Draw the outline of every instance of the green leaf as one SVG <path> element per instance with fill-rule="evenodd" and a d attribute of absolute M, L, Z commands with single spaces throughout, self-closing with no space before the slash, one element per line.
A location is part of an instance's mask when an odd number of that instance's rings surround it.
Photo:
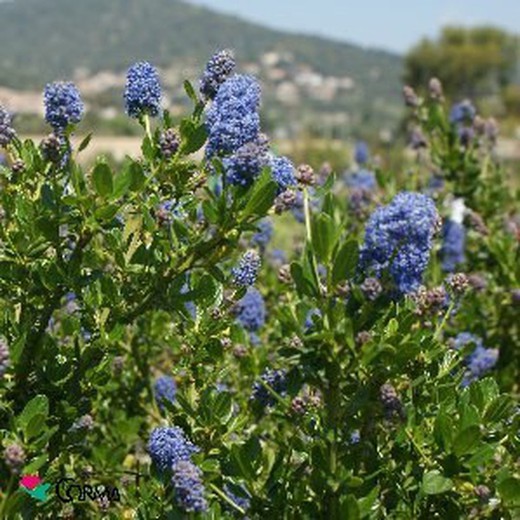
<path fill-rule="evenodd" d="M 520 506 L 520 480 L 514 477 L 506 478 L 498 483 L 498 490 L 504 502 L 509 505 Z"/>
<path fill-rule="evenodd" d="M 92 174 L 92 178 L 96 192 L 103 197 L 109 196 L 113 191 L 114 189 L 112 172 L 109 166 L 105 163 L 98 163 L 94 168 Z"/>
<path fill-rule="evenodd" d="M 44 430 L 45 426 L 46 419 L 46 415 L 39 413 L 31 418 L 28 422 L 25 429 L 25 434 L 28 440 L 38 436 Z"/>
<path fill-rule="evenodd" d="M 478 446 L 480 438 L 480 429 L 478 425 L 473 425 L 466 428 L 459 432 L 455 439 L 453 443 L 453 449 L 454 453 L 458 456 L 462 456 L 471 452 Z"/>
<path fill-rule="evenodd" d="M 434 436 L 435 440 L 440 447 L 448 451 L 451 447 L 453 438 L 453 421 L 445 412 L 441 411 L 437 416 L 435 421 L 434 428 Z"/>
<path fill-rule="evenodd" d="M 325 213 L 320 213 L 312 220 L 312 241 L 318 260 L 324 263 L 328 263 L 335 244 L 336 234 L 334 223 L 331 217 Z"/>
<path fill-rule="evenodd" d="M 484 422 L 492 424 L 504 419 L 509 416 L 514 406 L 514 401 L 510 396 L 506 395 L 502 395 L 491 402 L 491 403 L 487 408 L 484 417 Z"/>
<path fill-rule="evenodd" d="M 357 520 L 361 518 L 360 511 L 356 498 L 352 495 L 347 495 L 342 499 L 340 509 L 340 518 L 347 520 Z"/>
<path fill-rule="evenodd" d="M 351 239 L 342 245 L 335 256 L 332 274 L 332 283 L 335 284 L 348 280 L 354 276 L 358 264 L 359 252 L 359 247 L 357 242 L 355 239 Z"/>
<path fill-rule="evenodd" d="M 310 279 L 305 276 L 303 268 L 300 263 L 294 262 L 291 265 L 291 274 L 297 290 L 298 294 L 301 296 L 307 295 L 313 297 L 317 295 L 317 291 L 313 283 Z"/>
<path fill-rule="evenodd" d="M 444 477 L 438 470 L 434 470 L 428 472 L 423 475 L 422 488 L 423 492 L 428 495 L 433 495 L 445 493 L 449 491 L 453 488 L 453 482 L 451 479 Z"/>
<path fill-rule="evenodd" d="M 265 170 L 260 177 L 255 183 L 251 189 L 248 201 L 243 211 L 243 217 L 244 219 L 253 215 L 264 216 L 268 210 L 272 207 L 277 191 L 277 185 L 273 180 L 269 170 Z"/>
<path fill-rule="evenodd" d="M 198 97 L 191 83 L 187 80 L 185 80 L 183 86 L 184 84 L 184 89 L 189 98 L 195 103 L 198 103 Z"/>
<path fill-rule="evenodd" d="M 78 147 L 78 153 L 79 153 L 86 149 L 90 143 L 93 135 L 92 133 L 89 133 L 81 142 Z"/>
<path fill-rule="evenodd" d="M 46 420 L 49 412 L 49 405 L 48 398 L 44 395 L 38 395 L 28 402 L 18 417 L 17 422 L 18 427 L 22 429 L 26 435 L 33 432 L 37 427 L 38 423 L 37 422 L 30 426 L 31 421 L 38 416 L 42 416 L 44 422 Z"/>
<path fill-rule="evenodd" d="M 207 139 L 207 130 L 204 123 L 198 124 L 190 119 L 185 119 L 181 122 L 180 129 L 182 140 L 181 152 L 187 155 L 194 153 L 201 149 L 204 145 Z"/>

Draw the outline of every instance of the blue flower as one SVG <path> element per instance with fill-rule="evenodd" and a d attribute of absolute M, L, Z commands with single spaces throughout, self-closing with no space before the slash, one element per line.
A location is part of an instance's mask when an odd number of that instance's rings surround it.
<path fill-rule="evenodd" d="M 148 445 L 148 450 L 152 460 L 159 470 L 164 471 L 170 470 L 173 465 L 182 460 L 189 460 L 192 455 L 200 450 L 187 439 L 182 429 L 175 427 L 157 427 L 152 431 Z"/>
<path fill-rule="evenodd" d="M 459 264 L 463 263 L 465 259 L 464 250 L 465 252 L 465 229 L 463 225 L 453 220 L 449 219 L 445 223 L 443 229 L 443 244 L 441 252 L 443 270 L 447 272 L 454 272 Z"/>
<path fill-rule="evenodd" d="M 269 243 L 273 235 L 273 225 L 271 219 L 267 218 L 263 218 L 256 226 L 258 231 L 253 236 L 251 240 L 251 244 L 259 247 L 261 251 L 264 251 Z"/>
<path fill-rule="evenodd" d="M 127 73 L 126 86 L 124 94 L 125 108 L 127 115 L 134 118 L 138 118 L 143 115 L 149 115 L 155 117 L 160 114 L 162 92 L 160 84 L 159 75 L 155 67 L 147 62 L 139 62 L 130 67 Z"/>
<path fill-rule="evenodd" d="M 186 512 L 205 512 L 209 508 L 205 496 L 205 489 L 202 480 L 202 471 L 189 460 L 179 460 L 172 465 L 172 476 L 171 480 L 175 496 L 178 506 Z"/>
<path fill-rule="evenodd" d="M 13 140 L 16 135 L 16 133 L 12 126 L 12 120 L 11 116 L 4 107 L 0 104 L 0 147 L 4 147 L 8 145 Z"/>
<path fill-rule="evenodd" d="M 273 157 L 270 162 L 270 164 L 272 171 L 272 177 L 278 185 L 278 193 L 280 193 L 292 186 L 296 185 L 297 181 L 295 175 L 295 168 L 291 161 L 287 157 L 281 156 L 283 157 Z"/>
<path fill-rule="evenodd" d="M 238 287 L 245 287 L 253 285 L 255 282 L 261 265 L 261 261 L 260 257 L 256 251 L 252 250 L 245 253 L 241 259 L 237 267 L 232 268 L 233 284 Z"/>
<path fill-rule="evenodd" d="M 276 399 L 266 387 L 266 385 L 272 389 L 276 393 L 283 397 L 286 395 L 287 385 L 287 381 L 286 372 L 283 370 L 275 370 L 267 369 L 261 376 L 262 382 L 256 382 L 253 384 L 251 400 L 257 402 L 262 407 L 271 406 L 276 403 Z"/>
<path fill-rule="evenodd" d="M 254 332 L 261 328 L 265 324 L 266 312 L 264 300 L 259 291 L 252 287 L 249 287 L 245 295 L 234 307 L 234 312 L 238 322 L 247 330 L 250 332 Z"/>
<path fill-rule="evenodd" d="M 466 123 L 472 123 L 476 116 L 476 110 L 472 103 L 468 99 L 458 103 L 453 106 L 450 112 L 450 122 L 455 125 Z"/>
<path fill-rule="evenodd" d="M 373 190 L 377 187 L 377 183 L 376 178 L 374 172 L 364 169 L 348 174 L 345 178 L 345 183 L 349 188 L 358 189 L 369 191 Z"/>
<path fill-rule="evenodd" d="M 155 399 L 160 409 L 163 410 L 164 408 L 164 403 L 167 402 L 174 403 L 177 389 L 175 381 L 172 377 L 168 376 L 161 376 L 156 379 L 154 385 L 154 393 Z"/>
<path fill-rule="evenodd" d="M 467 369 L 462 382 L 462 386 L 467 386 L 472 382 L 480 378 L 491 370 L 497 363 L 499 354 L 498 349 L 489 349 L 482 346 L 477 346 L 471 355 L 466 360 Z"/>
<path fill-rule="evenodd" d="M 53 128 L 57 135 L 61 133 L 71 124 L 76 124 L 80 122 L 84 113 L 84 106 L 78 88 L 71 82 L 56 82 L 46 85 L 44 93 L 45 119 Z"/>
<path fill-rule="evenodd" d="M 210 158 L 216 154 L 228 154 L 234 152 L 247 143 L 256 142 L 258 138 L 260 129 L 260 120 L 258 112 L 260 101 L 260 86 L 254 77 L 243 75 L 234 75 L 228 79 L 221 85 L 213 102 L 206 114 L 206 126 L 209 134 L 206 155 Z"/>
<path fill-rule="evenodd" d="M 254 142 L 250 142 L 243 145 L 231 155 L 223 159 L 223 163 L 229 184 L 246 187 L 252 184 L 259 175 L 264 167 L 268 166 L 269 162 L 268 147 L 268 141 L 261 136 Z"/>
<path fill-rule="evenodd" d="M 369 158 L 369 149 L 367 143 L 363 141 L 357 142 L 355 147 L 354 158 L 357 164 L 362 165 L 368 162 Z"/>
<path fill-rule="evenodd" d="M 208 62 L 200 82 L 200 91 L 202 95 L 208 99 L 214 99 L 220 87 L 233 72 L 235 68 L 236 64 L 232 51 L 227 49 L 215 53 Z"/>
<path fill-rule="evenodd" d="M 465 358 L 466 369 L 462 382 L 462 386 L 464 387 L 477 380 L 490 371 L 495 365 L 498 359 L 499 354 L 497 349 L 493 349 L 485 348 L 480 337 L 468 332 L 462 332 L 455 337 L 453 346 L 457 351 L 470 344 L 474 345 L 474 350 Z"/>
<path fill-rule="evenodd" d="M 398 291 L 405 294 L 415 291 L 421 284 L 423 273 L 427 266 L 433 241 L 433 237 L 438 216 L 434 203 L 429 197 L 418 193 L 402 192 L 395 197 L 389 205 L 375 209 L 367 224 L 364 243 L 360 252 L 360 267 L 362 271 L 373 272 L 379 279 L 387 270 L 390 275 Z"/>

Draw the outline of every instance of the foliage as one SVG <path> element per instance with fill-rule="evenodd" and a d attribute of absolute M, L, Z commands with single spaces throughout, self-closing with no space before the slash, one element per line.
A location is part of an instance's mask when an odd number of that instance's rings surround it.
<path fill-rule="evenodd" d="M 207 140 L 206 104 L 188 82 L 184 85 L 194 107 L 171 135 L 180 136 L 178 149 L 166 157 L 161 149 L 162 135 L 173 126 L 167 111 L 154 126 L 145 112 L 137 114 L 143 127 L 142 157 L 115 170 L 102 158 L 87 172 L 76 161 L 91 139 L 72 150 L 70 125 L 57 137 L 58 151 L 10 136 L 8 165 L 0 170 L 2 221 L 0 232 L 0 332 L 3 337 L 0 419 L 0 439 L 5 451 L 0 467 L 1 518 L 53 518 L 64 516 L 122 518 L 325 518 L 513 518 L 518 512 L 520 417 L 515 404 L 520 373 L 517 310 L 519 296 L 518 227 L 506 222 L 519 199 L 507 189 L 490 141 L 480 134 L 469 140 L 449 118 L 441 99 L 417 99 L 411 118 L 425 136 L 415 169 L 400 182 L 394 175 L 375 169 L 378 187 L 345 185 L 327 170 L 317 177 L 309 167 L 299 167 L 286 191 L 280 192 L 268 165 L 246 187 L 229 183 L 223 154 L 196 159 Z M 464 269 L 469 276 L 481 272 L 486 282 L 468 287 L 470 277 L 460 274 L 447 278 L 441 271 L 441 237 L 435 237 L 421 289 L 405 297 L 393 291 L 390 277 L 380 269 L 368 284 L 359 262 L 366 220 L 378 202 L 386 204 L 401 190 L 429 190 L 438 212 L 453 219 L 462 198 L 466 216 L 481 215 L 480 226 L 468 231 Z M 254 259 L 255 288 L 234 286 L 233 272 L 267 217 L 291 208 L 291 200 L 301 212 L 305 239 L 296 249 L 277 255 L 263 244 Z M 48 484 L 67 476 L 77 482 L 119 487 L 121 502 L 96 499 L 62 503 L 52 491 L 49 501 L 35 501 L 18 486 L 19 475 L 37 474 Z M 498 366 L 479 379 L 463 386 L 473 344 L 455 348 L 451 340 L 465 330 L 482 337 L 485 345 L 499 348 Z M 446 182 L 433 193 L 423 179 L 432 170 Z M 399 241 L 414 240 L 413 225 L 406 210 L 401 216 L 408 232 Z M 388 251 L 393 270 L 398 269 L 396 251 Z M 247 312 L 247 322 L 236 318 Z"/>
<path fill-rule="evenodd" d="M 484 26 L 475 28 L 453 27 L 445 27 L 438 40 L 425 39 L 409 52 L 405 60 L 405 81 L 412 85 L 425 85 L 431 77 L 438 77 L 442 82 L 448 96 L 479 96 L 496 94 L 507 85 L 515 81 L 520 57 L 518 50 L 518 37 L 497 28 Z"/>

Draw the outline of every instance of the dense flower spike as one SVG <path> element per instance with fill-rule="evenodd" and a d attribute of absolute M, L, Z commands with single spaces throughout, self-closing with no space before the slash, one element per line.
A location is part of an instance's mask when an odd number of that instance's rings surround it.
<path fill-rule="evenodd" d="M 202 471 L 189 460 L 181 460 L 176 461 L 172 466 L 172 476 L 171 480 L 177 504 L 183 510 L 188 513 L 195 512 L 204 512 L 209 508 L 205 496 L 205 489 L 202 480 Z"/>
<path fill-rule="evenodd" d="M 472 103 L 468 99 L 454 105 L 453 106 L 450 112 L 450 123 L 455 124 L 472 123 L 476 116 L 476 110 Z"/>
<path fill-rule="evenodd" d="M 16 135 L 16 133 L 12 126 L 12 120 L 11 116 L 4 107 L 0 104 L 0 147 L 4 147 L 11 143 Z"/>
<path fill-rule="evenodd" d="M 268 144 L 266 140 L 260 139 L 254 142 L 247 143 L 242 146 L 234 153 L 231 156 L 224 158 L 223 162 L 227 177 L 229 183 L 238 186 L 249 186 L 258 176 L 263 168 L 269 165 Z"/>
<path fill-rule="evenodd" d="M 286 395 L 287 385 L 287 376 L 285 370 L 275 370 L 267 369 L 261 376 L 261 382 L 255 382 L 253 385 L 251 400 L 257 402 L 262 407 L 271 406 L 276 403 L 276 398 L 266 387 L 266 385 L 282 397 Z"/>
<path fill-rule="evenodd" d="M 348 187 L 352 189 L 358 189 L 363 190 L 370 191 L 374 190 L 377 186 L 376 178 L 374 172 L 365 169 L 361 169 L 361 170 L 350 173 L 345 176 L 345 182 Z"/>
<path fill-rule="evenodd" d="M 160 409 L 164 409 L 164 402 L 174 403 L 177 389 L 175 381 L 172 377 L 168 376 L 161 376 L 156 379 L 154 385 L 154 393 L 155 399 Z"/>
<path fill-rule="evenodd" d="M 258 231 L 254 234 L 251 240 L 251 245 L 257 245 L 261 251 L 265 251 L 265 250 L 271 239 L 273 235 L 273 224 L 271 219 L 265 218 L 260 221 L 256 226 Z"/>
<path fill-rule="evenodd" d="M 232 51 L 228 49 L 225 49 L 214 54 L 207 64 L 200 82 L 200 91 L 203 96 L 208 99 L 214 99 L 217 93 L 219 88 L 233 72 L 236 66 L 236 63 Z"/>
<path fill-rule="evenodd" d="M 62 141 L 54 134 L 50 134 L 42 140 L 40 144 L 40 148 L 43 158 L 48 161 L 55 164 L 59 163 L 61 158 L 62 152 Z"/>
<path fill-rule="evenodd" d="M 366 227 L 364 244 L 361 249 L 360 268 L 366 272 L 373 272 L 379 279 L 387 269 L 400 293 L 410 293 L 419 287 L 429 259 L 435 227 L 438 219 L 438 215 L 433 201 L 425 195 L 408 192 L 402 192 L 395 197 L 389 205 L 377 209 L 371 216 Z"/>
<path fill-rule="evenodd" d="M 245 75 L 234 75 L 225 81 L 221 86 L 213 102 L 206 115 L 206 126 L 209 134 L 206 152 L 208 157 L 221 153 L 226 154 L 234 152 L 247 143 L 256 142 L 259 136 L 260 122 L 258 111 L 260 103 L 260 87 L 255 78 Z"/>
<path fill-rule="evenodd" d="M 380 388 L 379 397 L 386 417 L 391 418 L 396 415 L 403 416 L 404 412 L 403 406 L 395 389 L 390 383 L 384 383 Z"/>
<path fill-rule="evenodd" d="M 294 166 L 288 158 L 283 156 L 281 157 L 273 157 L 270 162 L 270 165 L 272 169 L 272 177 L 278 185 L 278 194 L 282 193 L 290 187 L 296 185 L 297 181 L 296 179 Z"/>
<path fill-rule="evenodd" d="M 189 460 L 192 455 L 200 450 L 187 439 L 182 429 L 175 427 L 157 427 L 152 431 L 148 445 L 148 450 L 153 462 L 162 471 L 170 470 L 173 465 L 182 460 Z"/>
<path fill-rule="evenodd" d="M 158 116 L 161 110 L 161 100 L 162 92 L 160 84 L 159 75 L 155 67 L 147 62 L 138 62 L 131 67 L 127 72 L 126 85 L 124 96 L 126 113 L 131 117 L 138 118 L 144 115 L 148 115 L 154 117 Z"/>
<path fill-rule="evenodd" d="M 4 461 L 13 473 L 19 473 L 25 463 L 26 459 L 26 455 L 23 447 L 18 444 L 11 444 L 5 448 L 3 456 Z"/>
<path fill-rule="evenodd" d="M 260 257 L 256 251 L 252 250 L 245 253 L 241 259 L 237 267 L 232 269 L 233 283 L 236 287 L 246 287 L 254 285 L 261 265 L 261 261 Z"/>
<path fill-rule="evenodd" d="M 10 364 L 9 346 L 4 338 L 0 337 L 0 379 L 5 374 Z"/>
<path fill-rule="evenodd" d="M 443 244 L 441 252 L 442 260 L 442 269 L 447 272 L 452 272 L 456 270 L 457 266 L 464 262 L 465 258 L 465 239 L 466 233 L 463 225 L 451 219 L 446 219 L 443 229 Z"/>
<path fill-rule="evenodd" d="M 44 93 L 45 119 L 52 127 L 57 134 L 62 133 L 69 125 L 79 123 L 83 117 L 84 111 L 84 105 L 77 87 L 71 82 L 55 82 L 46 86 Z"/>
<path fill-rule="evenodd" d="M 453 348 L 459 350 L 471 344 L 475 346 L 474 350 L 466 357 L 465 361 L 467 369 L 464 374 L 462 386 L 467 386 L 472 382 L 477 380 L 490 371 L 495 365 L 498 359 L 499 353 L 497 349 L 493 349 L 485 348 L 480 337 L 468 332 L 462 332 L 457 335 L 453 342 Z"/>
<path fill-rule="evenodd" d="M 357 164 L 362 165 L 366 164 L 368 161 L 370 156 L 369 153 L 369 149 L 367 143 L 363 141 L 360 141 L 356 143 L 354 155 L 354 159 Z"/>
<path fill-rule="evenodd" d="M 244 296 L 234 307 L 234 312 L 238 322 L 247 330 L 251 332 L 257 331 L 259 329 L 265 324 L 266 312 L 264 300 L 259 291 L 254 288 L 250 287 Z"/>
<path fill-rule="evenodd" d="M 477 380 L 490 371 L 497 363 L 499 355 L 498 349 L 493 349 L 485 348 L 482 346 L 477 346 L 476 348 L 466 361 L 467 365 L 467 370 L 464 376 L 462 383 L 463 386 L 467 386 L 472 382 Z"/>
<path fill-rule="evenodd" d="M 180 138 L 178 132 L 173 128 L 168 128 L 162 133 L 160 137 L 159 144 L 162 156 L 166 159 L 169 159 L 174 156 L 177 152 L 179 148 L 180 144 Z"/>

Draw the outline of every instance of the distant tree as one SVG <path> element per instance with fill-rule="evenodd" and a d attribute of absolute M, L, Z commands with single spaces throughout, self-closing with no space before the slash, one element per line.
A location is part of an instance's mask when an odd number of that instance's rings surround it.
<path fill-rule="evenodd" d="M 517 35 L 512 35 L 498 28 L 484 26 L 472 28 L 456 27 L 447 27 L 443 29 L 439 38 L 435 40 L 424 39 L 409 52 L 405 59 L 405 81 L 412 85 L 426 85 L 430 77 L 436 76 L 442 81 L 446 94 L 451 97 L 462 96 L 490 95 L 500 93 L 513 81 L 519 69 L 519 48 L 520 40 Z"/>

